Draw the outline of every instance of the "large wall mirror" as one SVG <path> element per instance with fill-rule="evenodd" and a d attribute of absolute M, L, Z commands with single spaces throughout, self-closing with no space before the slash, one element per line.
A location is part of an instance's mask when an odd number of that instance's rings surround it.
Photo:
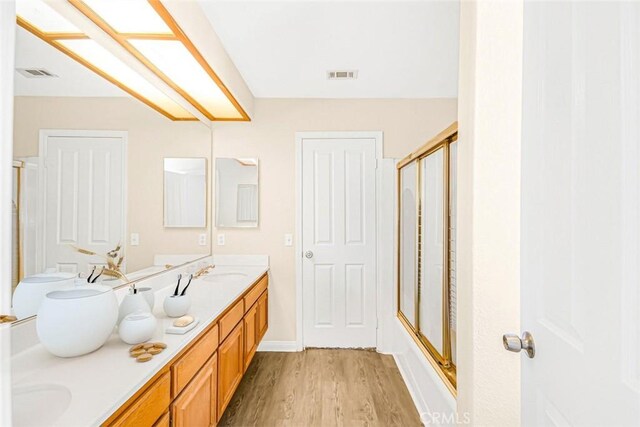
<path fill-rule="evenodd" d="M 456 278 L 456 214 L 457 126 L 454 125 L 445 132 L 400 162 L 398 166 L 399 192 L 399 240 L 398 315 L 405 326 L 428 355 L 430 360 L 451 391 L 455 394 L 456 380 L 456 357 L 455 353 L 456 327 Z"/>
<path fill-rule="evenodd" d="M 13 260 L 12 282 L 2 285 L 12 287 L 12 311 L 20 320 L 37 313 L 37 301 L 46 291 L 71 284 L 79 277 L 115 287 L 210 254 L 210 240 L 205 213 L 211 209 L 206 193 L 211 155 L 211 130 L 201 122 L 174 122 L 110 83 L 23 28 L 18 26 L 16 34 L 14 121 L 13 218 L 13 234 L 2 238 L 11 239 Z M 163 213 L 163 199 L 170 208 Z"/>
<path fill-rule="evenodd" d="M 238 228 L 257 227 L 259 215 L 259 185 L 258 160 L 247 158 L 216 158 L 216 228 Z"/>

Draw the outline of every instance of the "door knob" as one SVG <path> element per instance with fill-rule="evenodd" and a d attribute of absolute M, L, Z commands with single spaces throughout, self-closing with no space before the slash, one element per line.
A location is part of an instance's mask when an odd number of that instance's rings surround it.
<path fill-rule="evenodd" d="M 311 259 L 313 256 L 314 255 L 312 251 L 306 251 L 304 255 L 307 259 Z"/>
<path fill-rule="evenodd" d="M 521 350 L 525 350 L 529 358 L 533 358 L 535 355 L 535 345 L 533 337 L 529 332 L 525 331 L 521 338 L 514 334 L 507 334 L 503 335 L 503 344 L 506 350 L 514 352 L 520 352 Z"/>

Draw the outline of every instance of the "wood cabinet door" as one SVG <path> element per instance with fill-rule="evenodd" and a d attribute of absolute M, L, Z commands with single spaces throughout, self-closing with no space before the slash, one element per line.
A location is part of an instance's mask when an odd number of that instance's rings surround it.
<path fill-rule="evenodd" d="M 218 352 L 218 361 L 219 365 L 218 369 L 218 417 L 221 417 L 232 396 L 241 380 L 244 372 L 243 332 L 244 326 L 244 322 L 240 322 L 227 337 L 219 347 Z"/>
<path fill-rule="evenodd" d="M 215 426 L 217 422 L 216 404 L 217 388 L 217 356 L 215 353 L 205 364 L 188 385 L 184 388 L 182 392 L 173 402 L 171 414 L 173 427 L 198 427 Z"/>
<path fill-rule="evenodd" d="M 256 303 L 246 312 L 244 319 L 244 371 L 246 371 L 256 351 L 258 342 L 258 330 L 257 326 L 258 316 L 258 304 Z"/>
<path fill-rule="evenodd" d="M 268 291 L 265 291 L 259 298 L 257 303 L 258 307 L 257 320 L 257 334 L 256 345 L 258 344 L 266 332 L 268 328 Z"/>

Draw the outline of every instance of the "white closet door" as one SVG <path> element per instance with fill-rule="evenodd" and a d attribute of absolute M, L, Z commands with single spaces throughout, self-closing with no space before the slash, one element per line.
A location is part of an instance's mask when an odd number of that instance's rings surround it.
<path fill-rule="evenodd" d="M 304 347 L 376 347 L 376 147 L 374 138 L 303 139 L 303 175 L 302 179 L 303 233 L 302 240 L 305 257 L 303 261 L 303 303 Z"/>

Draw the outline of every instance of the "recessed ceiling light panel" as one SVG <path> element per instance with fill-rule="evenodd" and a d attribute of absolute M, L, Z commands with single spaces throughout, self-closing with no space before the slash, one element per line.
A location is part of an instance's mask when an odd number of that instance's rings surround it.
<path fill-rule="evenodd" d="M 68 1 L 110 36 L 208 119 L 218 121 L 246 121 L 251 120 L 241 106 L 159 0 L 70 0 Z"/>
<path fill-rule="evenodd" d="M 198 120 L 195 116 L 177 102 L 156 87 L 136 71 L 109 51 L 96 42 L 85 35 L 74 25 L 44 2 L 40 0 L 17 0 L 16 6 L 18 18 L 18 24 L 42 40 L 59 50 L 136 98 L 172 120 Z"/>
<path fill-rule="evenodd" d="M 129 33 L 148 34 L 172 34 L 171 30 L 163 20 L 156 12 L 147 0 L 82 0 L 88 6 L 109 25 L 117 32 L 123 34 Z"/>

